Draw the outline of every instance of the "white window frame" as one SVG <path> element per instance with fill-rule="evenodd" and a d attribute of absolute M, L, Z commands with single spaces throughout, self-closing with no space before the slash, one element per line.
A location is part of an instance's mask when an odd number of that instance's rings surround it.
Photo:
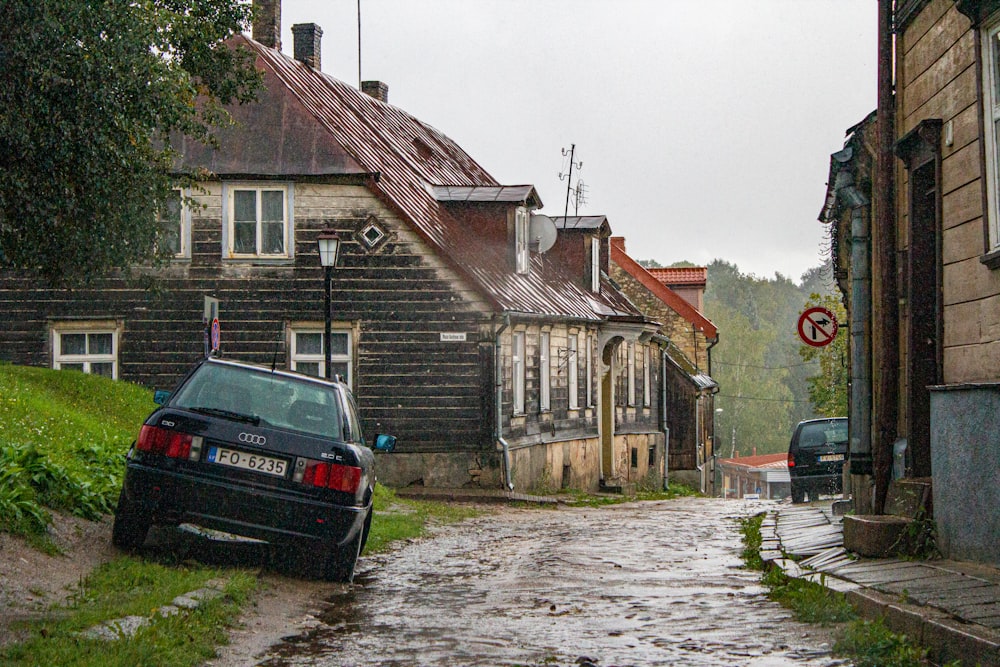
<path fill-rule="evenodd" d="M 586 339 L 586 406 L 590 408 L 594 407 L 594 339 L 593 334 L 587 334 Z"/>
<path fill-rule="evenodd" d="M 529 213 L 526 207 L 520 206 L 515 209 L 515 254 L 516 272 L 520 274 L 528 273 L 529 269 Z"/>
<path fill-rule="evenodd" d="M 326 377 L 325 348 L 325 324 L 306 323 L 308 324 L 296 324 L 289 327 L 289 369 L 298 370 L 298 363 L 318 363 L 320 378 Z M 342 378 L 345 384 L 353 390 L 354 384 L 354 341 L 353 328 L 349 323 L 333 322 L 331 326 L 331 335 L 338 335 L 342 334 L 347 336 L 347 354 L 331 354 L 331 363 L 347 363 L 347 377 Z M 299 353 L 297 339 L 299 334 L 320 334 L 321 348 L 319 353 Z"/>
<path fill-rule="evenodd" d="M 579 410 L 579 389 L 578 334 L 572 333 L 568 337 L 567 360 L 568 394 L 568 410 Z"/>
<path fill-rule="evenodd" d="M 643 406 L 647 408 L 651 407 L 651 349 L 648 345 L 643 347 Z"/>
<path fill-rule="evenodd" d="M 636 377 L 635 358 L 636 350 L 633 343 L 626 343 L 627 386 L 627 405 L 632 406 L 636 405 Z"/>
<path fill-rule="evenodd" d="M 189 195 L 188 191 L 180 188 L 175 188 L 171 191 L 179 196 L 179 215 L 178 242 L 179 247 L 178 252 L 173 254 L 173 258 L 179 260 L 190 259 L 191 255 L 191 211 L 185 199 Z M 163 212 L 158 212 L 158 220 L 163 221 Z"/>
<path fill-rule="evenodd" d="M 539 412 L 546 412 L 551 410 L 551 336 L 549 332 L 541 332 L 539 339 L 539 382 L 540 386 L 539 407 Z"/>
<path fill-rule="evenodd" d="M 92 364 L 99 363 L 112 363 L 112 379 L 118 380 L 119 374 L 119 354 L 120 326 L 115 322 L 93 322 L 84 322 L 60 323 L 53 326 L 51 330 L 52 352 L 52 368 L 58 370 L 69 364 L 82 364 L 84 373 L 92 374 Z M 83 354 L 68 354 L 62 352 L 62 338 L 64 334 L 103 335 L 111 334 L 112 339 L 112 350 L 110 354 L 92 354 L 88 351 Z"/>
<path fill-rule="evenodd" d="M 523 332 L 514 332 L 512 335 L 512 393 L 513 415 L 523 415 L 525 412 L 525 333 Z"/>
<path fill-rule="evenodd" d="M 224 258 L 234 260 L 261 259 L 289 259 L 294 257 L 293 210 L 293 188 L 289 183 L 224 183 L 225 218 L 223 228 L 223 238 Z M 238 191 L 254 191 L 256 203 L 256 226 L 255 253 L 236 253 L 235 248 L 235 196 Z M 282 193 L 283 213 L 283 253 L 261 253 L 263 237 L 261 214 L 263 203 L 262 193 L 278 191 Z"/>
<path fill-rule="evenodd" d="M 601 240 L 597 235 L 591 238 L 591 291 L 596 293 L 600 291 L 600 275 L 601 269 L 600 258 Z"/>
<path fill-rule="evenodd" d="M 982 29 L 982 56 L 983 70 L 982 75 L 984 122 L 986 188 L 988 207 L 987 215 L 989 234 L 989 250 L 996 250 L 1000 244 L 1000 149 L 998 133 L 1000 129 L 1000 12 L 992 16 Z"/>

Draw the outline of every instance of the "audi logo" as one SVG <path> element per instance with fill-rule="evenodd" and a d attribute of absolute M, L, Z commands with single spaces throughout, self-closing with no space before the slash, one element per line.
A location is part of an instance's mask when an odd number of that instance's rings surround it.
<path fill-rule="evenodd" d="M 264 445 L 266 442 L 266 436 L 243 432 L 239 434 L 238 439 L 241 442 L 256 445 Z"/>

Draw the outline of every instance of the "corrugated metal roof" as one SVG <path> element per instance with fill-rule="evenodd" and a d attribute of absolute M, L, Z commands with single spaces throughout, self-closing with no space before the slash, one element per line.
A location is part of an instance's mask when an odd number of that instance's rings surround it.
<path fill-rule="evenodd" d="M 707 267 L 673 267 L 671 268 L 648 268 L 647 271 L 663 284 L 668 286 L 685 285 L 699 285 L 704 286 L 707 281 Z"/>
<path fill-rule="evenodd" d="M 778 469 L 787 468 L 787 453 L 777 453 L 752 456 L 720 459 L 718 463 L 730 466 L 738 466 L 753 469 Z"/>
<path fill-rule="evenodd" d="M 541 208 L 542 204 L 533 185 L 501 186 L 466 186 L 444 185 L 431 185 L 430 189 L 436 199 L 443 202 L 495 202 L 524 203 Z"/>
<path fill-rule="evenodd" d="M 367 186 L 408 220 L 419 234 L 477 286 L 499 310 L 595 320 L 605 319 L 607 314 L 595 312 L 594 299 L 554 258 L 533 253 L 528 274 L 517 274 L 509 264 L 507 247 L 485 244 L 474 226 L 456 217 L 444 203 L 438 201 L 428 185 L 502 187 L 497 181 L 447 136 L 396 107 L 377 100 L 332 77 L 262 45 L 245 36 L 238 36 L 259 56 L 258 65 L 270 70 L 362 167 L 381 176 Z M 631 304 L 616 302 L 609 295 L 618 291 L 607 285 L 596 302 L 615 312 L 626 312 L 631 316 L 642 316 Z"/>
<path fill-rule="evenodd" d="M 584 230 L 595 230 L 600 228 L 603 224 L 607 223 L 607 217 L 602 215 L 595 216 L 552 216 L 551 219 L 558 229 L 569 230 L 573 230 L 577 229 Z"/>

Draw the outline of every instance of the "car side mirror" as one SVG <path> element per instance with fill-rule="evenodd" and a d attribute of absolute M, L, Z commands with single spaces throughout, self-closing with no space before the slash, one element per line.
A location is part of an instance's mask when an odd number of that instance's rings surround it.
<path fill-rule="evenodd" d="M 374 446 L 375 451 L 387 452 L 392 452 L 395 447 L 397 438 L 391 435 L 381 434 L 376 436 Z"/>
<path fill-rule="evenodd" d="M 155 404 L 160 405 L 165 405 L 170 398 L 171 392 L 164 390 L 155 390 L 153 400 Z"/>

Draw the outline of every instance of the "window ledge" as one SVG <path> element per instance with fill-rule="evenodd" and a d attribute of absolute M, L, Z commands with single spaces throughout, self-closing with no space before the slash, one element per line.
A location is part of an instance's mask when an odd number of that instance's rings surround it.
<path fill-rule="evenodd" d="M 1000 269 L 1000 247 L 980 256 L 980 262 L 992 270 Z"/>

